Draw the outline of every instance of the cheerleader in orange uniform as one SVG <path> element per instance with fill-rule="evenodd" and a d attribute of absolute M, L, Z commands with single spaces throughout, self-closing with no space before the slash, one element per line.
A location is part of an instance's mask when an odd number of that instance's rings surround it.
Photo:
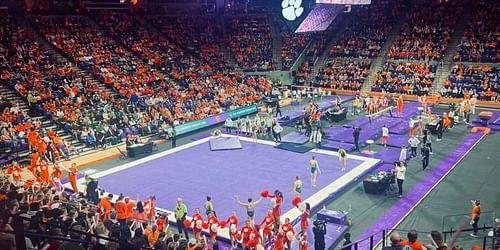
<path fill-rule="evenodd" d="M 31 163 L 27 170 L 31 171 L 34 175 L 35 174 L 37 165 L 38 165 L 39 161 L 39 153 L 36 151 L 34 149 L 31 155 Z"/>
<path fill-rule="evenodd" d="M 236 214 L 236 212 L 233 212 L 231 216 L 227 219 L 227 224 L 229 225 L 230 239 L 232 248 L 236 249 L 237 245 L 238 241 L 237 243 L 238 233 L 239 235 L 238 228 L 239 220 Z"/>
<path fill-rule="evenodd" d="M 78 169 L 76 165 L 76 163 L 72 163 L 70 170 L 68 174 L 69 175 L 68 177 L 73 190 L 75 195 L 78 196 L 79 192 L 78 190 L 77 179 Z"/>
<path fill-rule="evenodd" d="M 308 216 L 309 218 L 310 212 L 310 205 L 309 203 L 305 203 L 305 208 L 302 210 L 300 226 L 301 226 L 301 233 L 305 233 L 309 225 Z"/>
<path fill-rule="evenodd" d="M 138 225 L 142 224 L 144 222 L 148 221 L 148 218 L 142 202 L 138 199 L 137 203 L 136 204 L 136 208 L 135 208 L 133 213 L 132 218 L 133 219 L 135 224 Z"/>
<path fill-rule="evenodd" d="M 402 115 L 402 114 L 404 110 L 404 103 L 402 95 L 399 95 L 397 101 L 397 111 L 398 115 Z"/>
<path fill-rule="evenodd" d="M 270 240 L 272 236 L 275 222 L 275 220 L 272 209 L 270 210 L 262 222 L 260 223 L 259 228 L 262 228 L 264 225 L 263 232 L 263 242 L 265 242 L 269 239 Z"/>
<path fill-rule="evenodd" d="M 291 249 L 291 243 L 295 235 L 295 232 L 293 227 L 290 223 L 290 219 L 286 217 L 285 222 L 281 227 L 284 233 L 285 237 L 285 239 L 284 239 L 287 246 L 287 249 Z"/>
<path fill-rule="evenodd" d="M 219 222 L 213 211 L 208 215 L 209 232 L 211 237 L 211 239 L 213 244 L 216 244 L 216 239 L 218 232 L 219 226 Z"/>
<path fill-rule="evenodd" d="M 281 206 L 283 202 L 283 197 L 282 193 L 278 190 L 275 190 L 274 195 L 270 195 L 268 196 L 275 199 L 273 206 L 273 208 L 272 213 L 274 217 L 274 221 L 277 222 L 280 220 L 280 217 L 282 213 Z"/>
<path fill-rule="evenodd" d="M 274 240 L 274 250 L 284 250 L 284 246 L 285 240 L 286 237 L 284 232 L 281 226 L 280 227 L 278 231 Z"/>
<path fill-rule="evenodd" d="M 249 236 L 249 239 L 247 243 L 248 248 L 258 250 L 263 249 L 262 245 L 260 239 L 261 241 L 259 233 L 254 230 Z"/>
<path fill-rule="evenodd" d="M 250 240 L 250 236 L 255 233 L 254 227 L 251 225 L 253 224 L 250 218 L 248 219 L 247 220 L 245 226 L 241 229 L 242 239 L 242 249 L 247 249 L 248 244 Z"/>
<path fill-rule="evenodd" d="M 305 232 L 301 233 L 300 233 L 297 238 L 298 238 L 299 242 L 299 250 L 308 250 L 309 248 L 308 249 L 307 233 Z"/>
<path fill-rule="evenodd" d="M 193 233 L 195 237 L 195 239 L 200 240 L 201 240 L 201 236 L 202 226 L 204 222 L 203 219 L 202 215 L 199 208 L 195 208 L 195 213 L 192 217 L 192 221 Z"/>
<path fill-rule="evenodd" d="M 156 200 L 155 196 L 150 196 L 148 200 L 144 201 L 143 204 L 145 208 L 146 214 L 150 222 L 154 223 L 155 218 L 156 214 Z"/>

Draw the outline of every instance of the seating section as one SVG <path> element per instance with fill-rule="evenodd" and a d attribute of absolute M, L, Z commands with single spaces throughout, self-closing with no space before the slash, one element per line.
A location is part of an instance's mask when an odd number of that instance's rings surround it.
<path fill-rule="evenodd" d="M 418 62 L 386 62 L 380 71 L 376 75 L 372 87 L 372 91 L 416 95 L 428 95 L 431 87 L 435 78 L 435 75 L 438 65 Z"/>
<path fill-rule="evenodd" d="M 500 2 L 496 1 L 475 1 L 475 8 L 473 13 L 467 23 L 463 38 L 457 49 L 454 59 L 456 61 L 487 62 L 496 62 L 500 61 L 500 21 L 498 17 L 498 12 L 500 9 Z"/>
<path fill-rule="evenodd" d="M 336 58 L 336 59 L 327 63 L 325 67 L 320 69 L 315 79 L 314 86 L 319 87 L 333 88 L 337 89 L 354 90 L 361 90 L 363 83 L 368 75 L 371 62 L 369 59 Z"/>
<path fill-rule="evenodd" d="M 289 70 L 294 63 L 305 48 L 307 44 L 310 40 L 313 34 L 298 33 L 294 33 L 283 19 L 281 18 L 275 21 L 275 25 L 279 26 L 282 45 L 280 53 L 282 62 L 282 66 L 283 70 Z"/>
<path fill-rule="evenodd" d="M 271 28 L 268 15 L 262 15 L 258 16 L 255 15 L 251 16 L 247 16 L 231 17 L 226 21 L 230 31 L 230 36 L 227 43 L 239 68 L 245 71 L 263 71 L 270 70 L 275 68 L 272 58 L 272 39 Z"/>
<path fill-rule="evenodd" d="M 412 8 L 407 11 L 405 22 L 402 25 L 401 32 L 397 39 L 394 41 L 386 56 L 391 59 L 416 60 L 433 60 L 438 61 L 442 59 L 450 41 L 459 16 L 461 16 L 463 8 L 455 5 L 456 1 L 450 1 L 449 3 L 438 5 L 425 6 L 421 5 L 416 8 Z"/>
<path fill-rule="evenodd" d="M 452 67 L 451 72 L 441 91 L 442 96 L 457 98 L 462 98 L 466 95 L 471 96 L 475 94 L 477 95 L 479 100 L 492 101 L 500 101 L 500 67 L 493 67 L 486 65 L 472 65 L 466 66 L 463 64 L 457 64 Z"/>
<path fill-rule="evenodd" d="M 389 34 L 393 28 L 395 22 L 395 18 L 398 14 L 398 7 L 391 3 L 389 4 L 374 5 L 364 8 L 356 8 L 353 14 L 352 21 L 346 25 L 346 29 L 330 50 L 330 57 L 347 57 L 370 58 L 377 57 Z"/>

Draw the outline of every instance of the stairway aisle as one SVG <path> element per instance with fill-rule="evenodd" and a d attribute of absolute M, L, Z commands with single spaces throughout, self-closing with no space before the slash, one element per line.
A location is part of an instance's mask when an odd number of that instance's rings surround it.
<path fill-rule="evenodd" d="M 395 24 L 392 30 L 382 48 L 378 56 L 373 60 L 371 65 L 370 68 L 370 72 L 363 85 L 362 91 L 371 91 L 372 81 L 376 75 L 378 71 L 380 71 L 382 67 L 386 60 L 386 56 L 389 49 L 394 41 L 399 35 L 401 31 L 402 21 L 400 20 L 395 22 Z"/>
<path fill-rule="evenodd" d="M 466 25 L 472 14 L 472 7 L 470 1 L 464 5 L 464 11 L 462 16 L 459 20 L 455 28 L 448 46 L 447 50 L 444 55 L 443 62 L 443 67 L 438 68 L 431 92 L 433 94 L 438 94 L 443 85 L 443 83 L 447 80 L 454 62 L 453 57 L 457 51 L 457 47 L 460 43 L 463 37 Z"/>
<path fill-rule="evenodd" d="M 279 28 L 278 27 L 278 23 L 274 20 L 268 20 L 271 22 L 269 22 L 271 26 L 271 30 L 273 42 L 272 46 L 273 60 L 276 64 L 276 69 L 278 70 L 282 70 L 282 62 L 281 53 L 282 43 L 282 39 Z"/>

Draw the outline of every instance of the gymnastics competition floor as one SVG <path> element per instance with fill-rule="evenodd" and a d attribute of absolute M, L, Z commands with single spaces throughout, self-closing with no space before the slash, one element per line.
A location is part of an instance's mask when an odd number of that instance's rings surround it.
<path fill-rule="evenodd" d="M 248 138 L 240 138 L 243 148 L 239 150 L 211 151 L 208 142 L 211 138 L 207 137 L 164 152 L 140 159 L 93 175 L 93 177 L 98 178 L 100 186 L 110 193 L 128 195 L 134 200 L 138 194 L 142 200 L 151 195 L 155 195 L 157 199 L 157 207 L 169 211 L 174 210 L 177 197 L 182 197 L 188 208 L 188 216 L 192 215 L 195 208 L 202 208 L 207 195 L 212 197 L 215 209 L 219 218 L 227 218 L 234 210 L 241 219 L 246 218 L 245 208 L 237 204 L 234 197 L 238 195 L 243 202 L 251 196 L 254 200 L 259 198 L 262 190 L 267 189 L 272 193 L 276 188 L 283 193 L 284 197 L 282 208 L 284 214 L 283 218 L 288 217 L 293 221 L 300 215 L 300 211 L 292 208 L 291 200 L 293 199 L 292 188 L 295 176 L 300 176 L 303 182 L 302 200 L 310 203 L 312 208 L 320 206 L 331 199 L 333 195 L 354 181 L 360 176 L 378 165 L 379 160 L 353 155 L 349 155 L 347 171 L 341 171 L 336 151 L 313 150 L 302 154 L 275 148 L 273 142 L 259 140 L 255 142 Z M 310 183 L 309 160 L 315 155 L 320 165 L 321 172 L 318 176 L 317 187 L 313 188 Z M 256 219 L 259 223 L 271 207 L 270 199 L 264 199 L 256 208 Z"/>

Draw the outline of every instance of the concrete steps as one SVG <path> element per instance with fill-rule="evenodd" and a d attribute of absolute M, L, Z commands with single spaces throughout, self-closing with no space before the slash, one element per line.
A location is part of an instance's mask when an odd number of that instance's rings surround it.
<path fill-rule="evenodd" d="M 362 91 L 371 91 L 372 83 L 373 80 L 376 75 L 381 69 L 387 59 L 386 55 L 389 49 L 396 38 L 397 38 L 401 31 L 402 22 L 400 21 L 396 22 L 393 29 L 389 35 L 380 52 L 378 56 L 373 60 L 371 65 L 370 68 L 370 72 L 367 78 L 366 78 L 362 88 Z"/>

